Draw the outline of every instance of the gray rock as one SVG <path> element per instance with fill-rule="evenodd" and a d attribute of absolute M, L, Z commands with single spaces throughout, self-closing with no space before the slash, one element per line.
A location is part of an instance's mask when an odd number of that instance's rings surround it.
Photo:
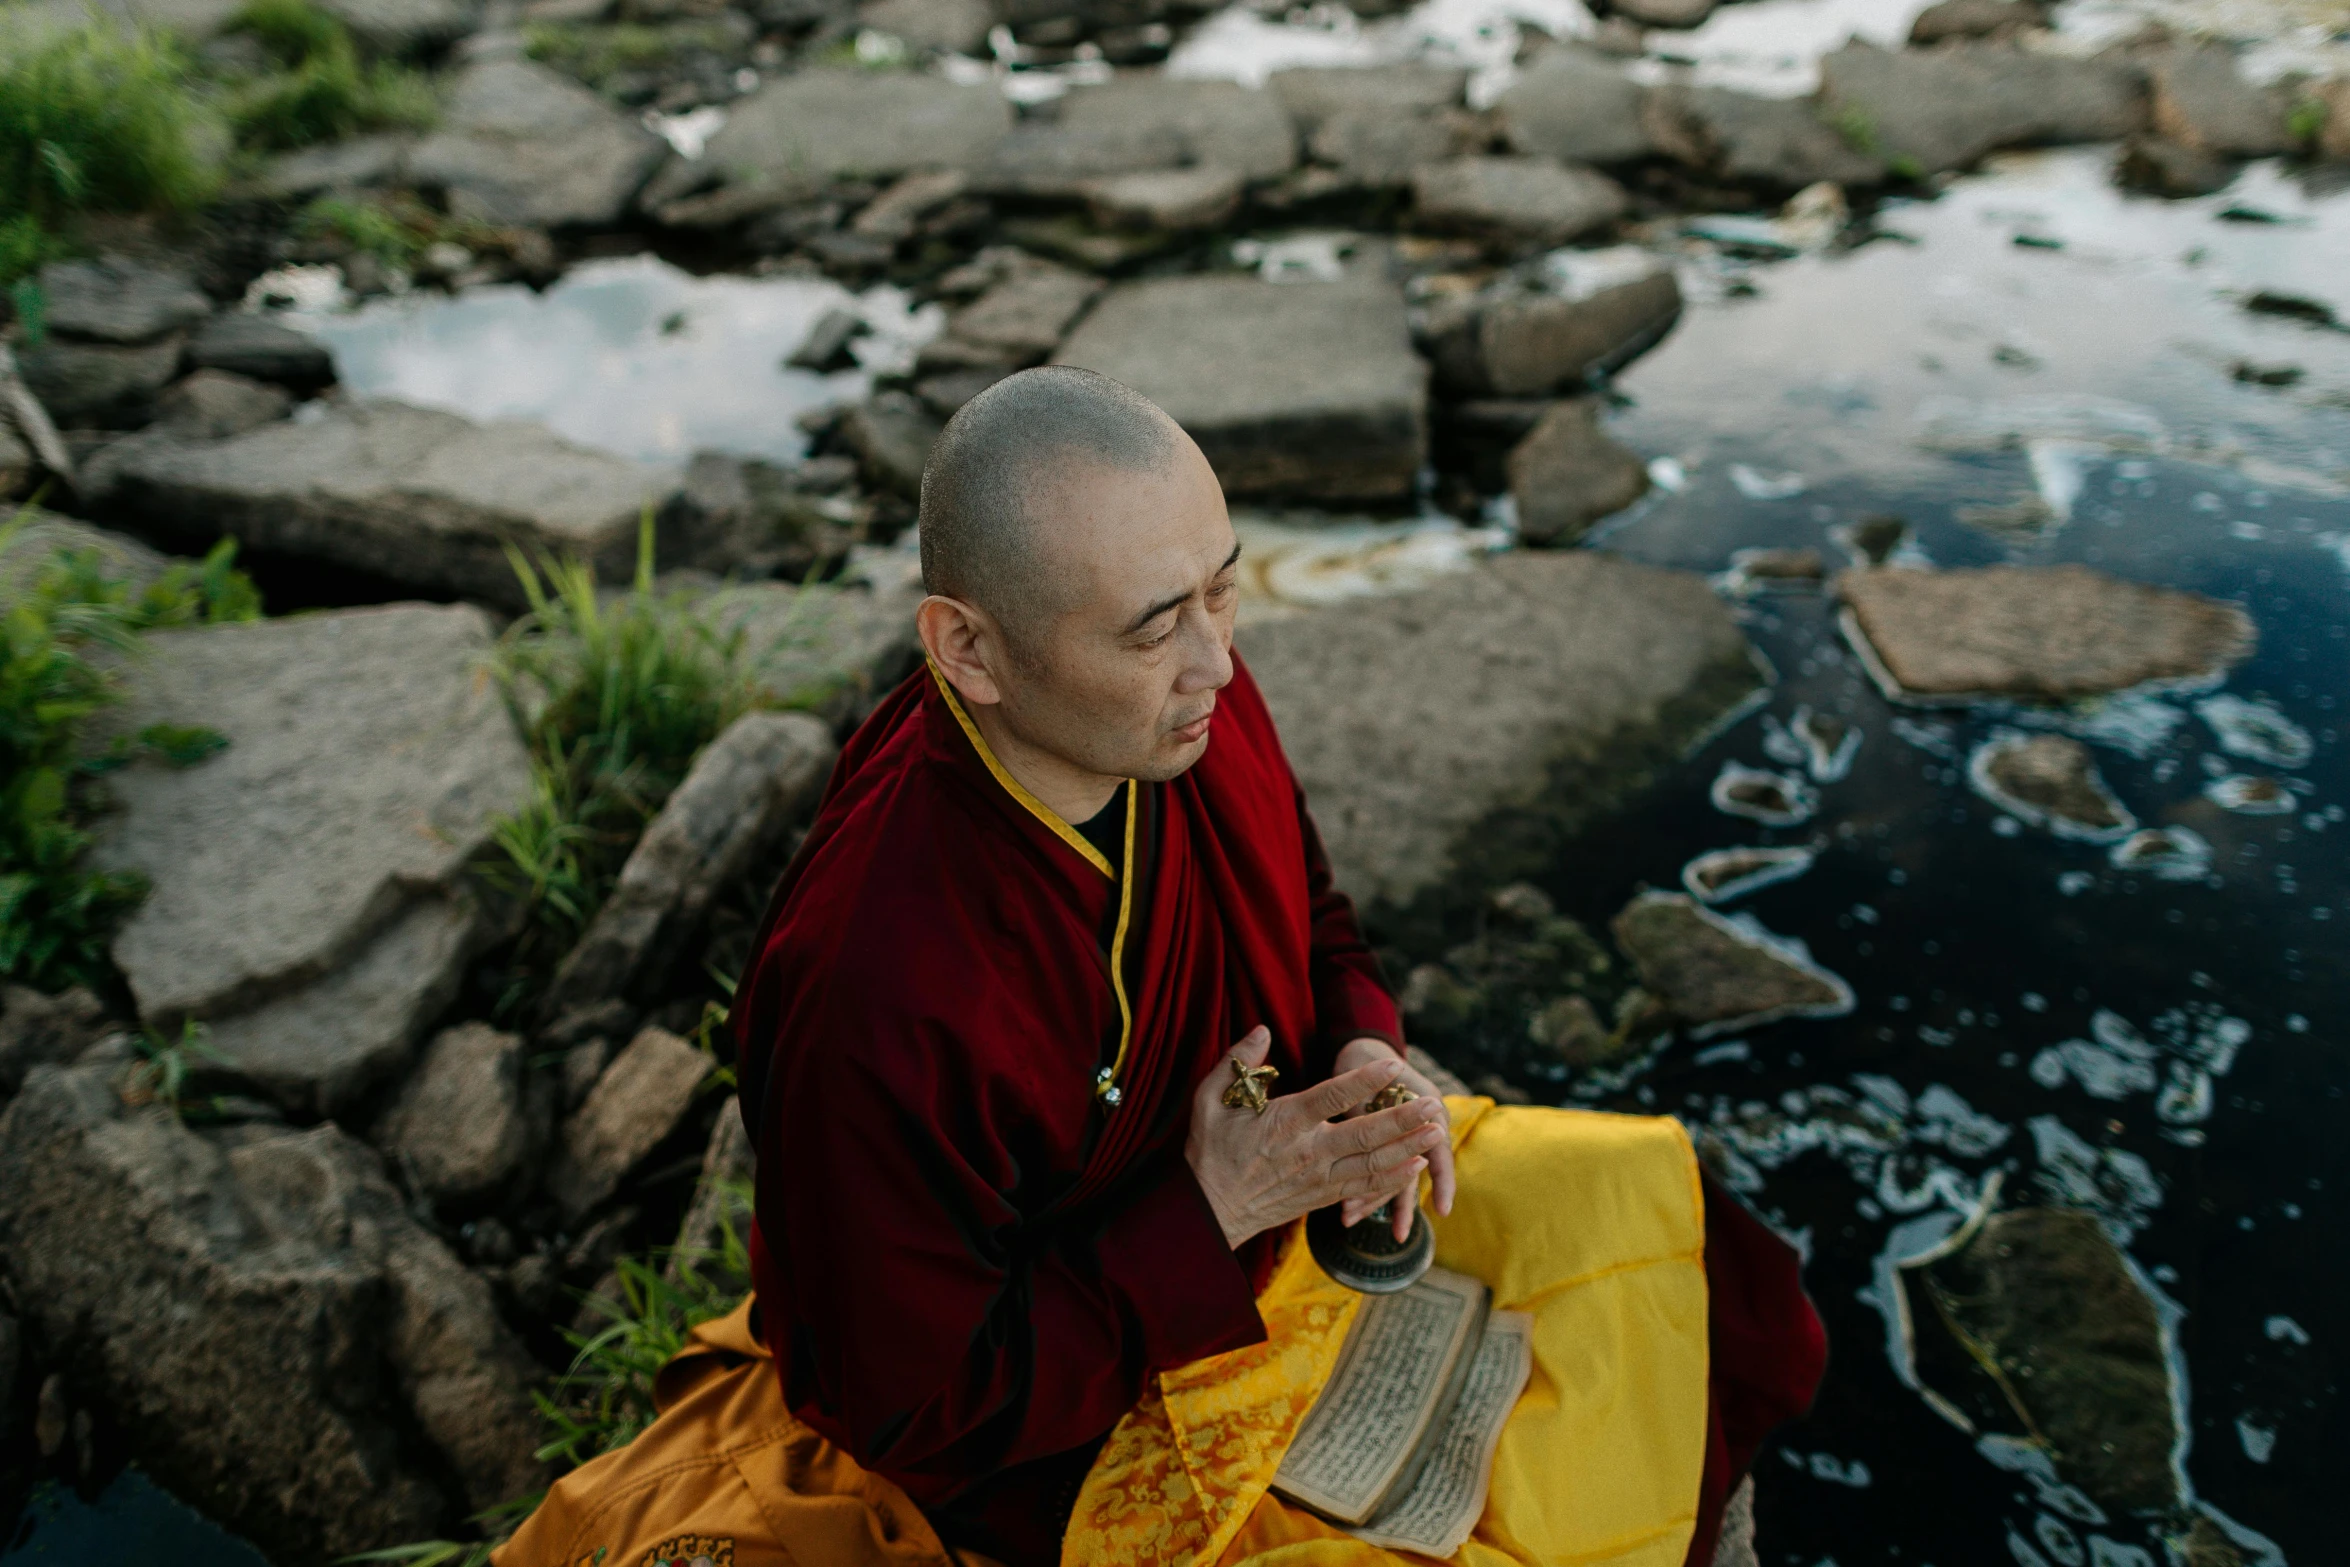
<path fill-rule="evenodd" d="M 1970 166 L 1992 150 L 2015 146 L 2119 139 L 2140 128 L 2145 120 L 2143 79 L 2134 66 L 2107 56 L 2088 59 L 2044 54 L 1991 43 L 1955 44 L 1932 50 L 1892 52 L 1854 41 L 1821 59 L 1820 116 L 1889 161 L 1926 175 Z"/>
<path fill-rule="evenodd" d="M 321 195 L 397 185 L 406 175 L 408 160 L 419 138 L 407 133 L 382 133 L 329 142 L 272 157 L 254 178 L 255 194 L 279 201 L 304 202 Z"/>
<path fill-rule="evenodd" d="M 722 172 L 732 184 L 767 179 L 891 178 L 918 169 L 977 169 L 1011 130 L 1012 108 L 991 84 L 957 85 L 929 75 L 815 69 L 778 78 L 732 106 L 727 124 L 711 139 L 698 165 Z"/>
<path fill-rule="evenodd" d="M 59 426 L 135 428 L 152 414 L 155 397 L 177 374 L 183 351 L 183 335 L 176 333 L 136 346 L 81 341 L 55 336 L 19 357 L 22 379 Z"/>
<path fill-rule="evenodd" d="M 2212 678 L 2249 656 L 2257 638 L 2253 621 L 2240 607 L 2199 595 L 2125 581 L 2078 564 L 1929 571 L 1879 568 L 1843 572 L 1834 585 L 1846 604 L 1845 632 L 1885 694 L 1900 700 L 1961 702 L 1990 696 L 2055 703 L 2108 694 L 2153 680 L 2199 681 Z"/>
<path fill-rule="evenodd" d="M 217 370 L 283 385 L 303 393 L 332 384 L 336 378 L 332 355 L 312 336 L 257 314 L 233 310 L 214 316 L 195 331 L 187 344 L 186 361 L 191 368 Z"/>
<path fill-rule="evenodd" d="M 861 210 L 849 226 L 852 233 L 900 245 L 914 236 L 925 217 L 960 196 L 969 187 L 968 175 L 959 168 L 916 172 L 903 176 Z"/>
<path fill-rule="evenodd" d="M 2131 138 L 2124 146 L 2115 168 L 2116 179 L 2125 187 L 2168 197 L 2189 197 L 2214 193 L 2233 183 L 2241 165 L 2234 158 L 2158 136 L 2141 135 Z"/>
<path fill-rule="evenodd" d="M 515 1176 L 529 1150 L 530 1126 L 524 1101 L 525 1046 L 521 1038 L 477 1021 L 442 1031 L 429 1043 L 415 1072 L 406 1080 L 376 1129 L 373 1140 L 418 1194 L 434 1204 L 461 1204 L 493 1196 Z"/>
<path fill-rule="evenodd" d="M 1466 299 L 1431 312 L 1422 331 L 1423 346 L 1432 361 L 1438 391 L 1455 398 L 1520 398 L 1577 389 L 1595 375 L 1612 373 L 1660 341 L 1679 318 L 1683 300 L 1672 272 L 1663 270 L 1577 298 L 1532 293 L 1495 299 Z"/>
<path fill-rule="evenodd" d="M 465 36 L 479 25 L 481 7 L 472 0 L 318 0 L 320 8 L 342 20 L 360 42 L 380 54 L 404 56 L 437 49 Z"/>
<path fill-rule="evenodd" d="M 678 488 L 676 474 L 572 445 L 537 425 L 510 420 L 476 425 L 457 415 L 388 401 L 337 404 L 316 420 L 271 425 L 221 442 L 189 442 L 151 435 L 117 444 L 90 465 L 89 486 L 116 509 L 194 539 L 233 533 L 251 547 L 363 569 L 429 592 L 452 593 L 520 609 L 524 602 L 506 550 L 580 556 L 609 581 L 625 581 L 633 567 L 640 513 L 646 504 L 665 505 Z"/>
<path fill-rule="evenodd" d="M 1626 212 L 1628 201 L 1621 187 L 1593 170 L 1542 157 L 1474 156 L 1423 166 L 1412 176 L 1416 225 L 1436 230 L 1472 234 L 1515 246 L 1559 246 L 1613 224 Z"/>
<path fill-rule="evenodd" d="M 570 1008 L 632 993 L 646 977 L 660 974 L 700 929 L 712 902 L 780 842 L 785 831 L 805 814 L 828 776 L 836 750 L 828 726 L 804 713 L 753 712 L 737 720 L 706 747 L 633 848 L 609 897 L 550 982 L 549 993 Z"/>
<path fill-rule="evenodd" d="M 1650 481 L 1645 462 L 1608 435 L 1598 424 L 1598 405 L 1592 398 L 1559 401 L 1508 455 L 1507 472 L 1522 541 L 1534 545 L 1570 545 L 1599 520 L 1625 508 L 1648 491 Z"/>
<path fill-rule="evenodd" d="M 1982 38 L 2005 39 L 2046 24 L 2046 8 L 2036 0 L 1941 0 L 1918 14 L 1911 27 L 1909 44 L 1921 47 L 1957 40 Z"/>
<path fill-rule="evenodd" d="M 1385 280 L 1353 276 L 1339 282 L 1276 284 L 1239 276 L 1190 276 L 1123 284 L 1102 299 L 1055 356 L 1055 362 L 1098 370 L 1138 390 L 1182 424 L 1211 462 L 1229 495 L 1308 495 L 1328 502 L 1408 496 L 1425 450 L 1426 372 L 1411 347 L 1401 293 Z"/>
<path fill-rule="evenodd" d="M 2343 75 L 2315 84 L 2308 89 L 2308 99 L 2318 105 L 2320 113 L 2318 128 L 2311 148 L 2318 157 L 2337 162 L 2350 162 L 2350 75 Z"/>
<path fill-rule="evenodd" d="M 1560 46 L 1541 53 L 1500 97 L 1496 105 L 1510 145 L 1520 153 L 1554 158 L 1569 163 L 1610 164 L 1634 161 L 1655 154 L 1642 115 L 1644 88 L 1629 79 L 1618 66 L 1573 46 Z"/>
<path fill-rule="evenodd" d="M 858 9 L 858 21 L 863 27 L 891 34 L 919 48 L 961 54 L 979 54 L 996 17 L 991 7 L 982 0 L 869 0 Z"/>
<path fill-rule="evenodd" d="M 1669 86 L 1653 90 L 1643 102 L 1643 124 L 1647 137 L 1660 152 L 1710 179 L 1782 189 L 1800 189 L 1825 180 L 1843 185 L 1871 185 L 1885 178 L 1888 166 L 1862 120 L 1832 129 L 1810 103 L 1801 100 L 1761 98 L 1724 89 Z"/>
<path fill-rule="evenodd" d="M 60 262 L 42 268 L 39 277 L 49 331 L 93 341 L 125 345 L 146 343 L 199 322 L 211 313 L 211 303 L 183 270 L 153 266 L 115 254 L 95 260 Z"/>
<path fill-rule="evenodd" d="M 1647 892 L 1635 897 L 1610 925 L 1618 945 L 1638 970 L 1642 986 L 1697 1038 L 1756 1027 L 1784 1018 L 1836 1016 L 1852 1010 L 1855 998 L 1849 984 L 1812 964 L 1796 945 L 1770 935 L 1752 920 L 1725 918 L 1679 893 Z"/>
<path fill-rule="evenodd" d="M 1610 12 L 1646 27 L 1681 29 L 1695 28 L 1705 21 L 1715 8 L 1717 0 L 1610 0 Z"/>
<path fill-rule="evenodd" d="M 950 319 L 943 335 L 924 346 L 919 363 L 924 371 L 992 365 L 1015 369 L 1039 363 L 1058 347 L 1077 318 L 1102 292 L 1105 284 L 1090 275 L 1043 263 L 1032 263 L 1017 268 Z"/>
<path fill-rule="evenodd" d="M 713 1062 L 689 1042 L 656 1027 L 641 1031 L 602 1073 L 584 1104 L 564 1124 L 559 1153 L 546 1178 L 546 1190 L 572 1222 L 610 1197 L 630 1171 L 679 1126 Z"/>
<path fill-rule="evenodd" d="M 559 1072 L 559 1103 L 565 1115 L 575 1112 L 584 1103 L 612 1057 L 613 1048 L 609 1039 L 600 1036 L 588 1038 L 563 1051 Z"/>
<path fill-rule="evenodd" d="M 2174 1508 L 2180 1500 L 2173 1457 L 2181 1438 L 2161 1318 L 2135 1268 L 2094 1213 L 2025 1207 L 1993 1216 L 1953 1237 L 1955 1247 L 1903 1267 L 1899 1286 L 1912 1294 L 1907 1315 L 1925 1333 L 1963 1332 L 1962 1342 L 1944 1340 L 1938 1364 L 1965 1369 L 1985 1355 L 2004 1370 L 1996 1386 L 1976 1373 L 1936 1391 L 1980 1419 L 2044 1441 L 2062 1477 L 2109 1507 L 2149 1513 Z M 1935 1310 L 1908 1281 L 1922 1274 L 1945 1309 Z"/>
<path fill-rule="evenodd" d="M 406 173 L 417 182 L 446 188 L 454 213 L 482 221 L 539 228 L 608 227 L 617 221 L 666 154 L 666 143 L 581 84 L 549 68 L 515 57 L 474 62 L 458 75 L 439 128 L 410 153 Z"/>
<path fill-rule="evenodd" d="M 105 1023 L 105 1007 L 90 991 L 77 987 L 53 996 L 17 984 L 0 986 L 0 1096 L 16 1093 L 33 1067 L 70 1063 L 98 1041 Z"/>
<path fill-rule="evenodd" d="M 871 584 L 793 586 L 768 581 L 713 588 L 700 606 L 721 634 L 744 633 L 744 654 L 753 676 L 771 702 L 815 714 L 837 728 L 857 722 L 920 661 L 920 645 L 914 633 L 913 612 L 923 596 L 916 560 L 895 551 L 882 557 Z"/>
<path fill-rule="evenodd" d="M 1217 167 L 1149 171 L 1109 176 L 1086 182 L 1081 190 L 1095 224 L 1105 229 L 1180 230 L 1212 229 L 1220 225 L 1237 210 L 1246 181 L 1235 171 Z"/>
<path fill-rule="evenodd" d="M 982 189 L 1034 195 L 1075 195 L 1091 178 L 1191 166 L 1221 167 L 1251 182 L 1277 177 L 1297 163 L 1297 132 L 1273 94 L 1227 82 L 1172 79 L 1153 74 L 1135 74 L 1067 93 L 1058 120 L 1025 125 L 995 148 L 977 178 Z"/>
<path fill-rule="evenodd" d="M 1731 613 L 1696 574 L 1660 570 L 1591 551 L 1502 555 L 1416 592 L 1242 625 L 1238 641 L 1274 714 L 1343 888 L 1358 899 L 1402 903 L 1472 869 L 1479 884 L 1505 883 L 1533 867 L 1511 860 L 1527 837 L 1568 837 L 1611 809 L 1755 691 L 1761 676 Z"/>
<path fill-rule="evenodd" d="M 167 1029 L 186 1016 L 211 1019 L 215 1046 L 281 1101 L 316 1111 L 342 1103 L 400 1063 L 454 986 L 479 914 L 454 891 L 465 863 L 486 845 L 491 822 L 528 793 L 528 761 L 509 714 L 480 673 L 492 640 L 489 617 L 472 607 L 404 605 L 152 635 L 128 670 L 124 705 L 108 716 L 109 733 L 160 721 L 204 724 L 228 736 L 228 748 L 190 768 L 142 763 L 109 776 L 120 809 L 103 820 L 92 863 L 146 874 L 153 887 L 111 946 L 144 1018 Z"/>
<path fill-rule="evenodd" d="M 173 559 L 139 540 L 77 520 L 29 508 L 17 508 L 13 516 L 14 529 L 0 543 L 0 598 L 18 594 L 62 551 L 78 552 L 95 551 L 109 576 L 126 582 L 135 589 L 144 587 L 164 575 Z"/>
<path fill-rule="evenodd" d="M 200 1135 L 156 1107 L 128 1112 L 117 1095 L 117 1066 L 38 1067 L 0 1122 L 0 1260 L 34 1331 L 131 1441 L 133 1456 L 163 1485 L 281 1559 L 321 1560 L 439 1532 L 447 1518 L 542 1487 L 530 1360 L 499 1320 L 486 1286 L 409 1218 L 373 1153 L 331 1125 L 299 1131 L 252 1125 Z M 456 1496 L 441 1491 L 444 1472 L 461 1482 Z"/>
<path fill-rule="evenodd" d="M 802 471 L 706 451 L 689 461 L 681 500 L 662 518 L 661 554 L 706 571 L 752 578 L 782 576 L 797 579 L 848 550 L 855 533 L 854 517 L 843 519 L 839 506 L 801 484 Z"/>
<path fill-rule="evenodd" d="M 1404 186 L 1418 167 L 1458 155 L 1482 138 L 1473 132 L 1471 119 L 1460 109 L 1467 73 L 1458 68 L 1410 64 L 1337 69 L 1299 69 L 1275 73 L 1268 84 L 1293 119 L 1316 159 L 1341 169 L 1358 185 Z"/>
<path fill-rule="evenodd" d="M 225 371 L 205 369 L 196 371 L 168 388 L 155 402 L 154 425 L 178 437 L 193 440 L 222 439 L 284 418 L 291 410 L 293 400 L 283 388 Z"/>
<path fill-rule="evenodd" d="M 905 392 L 885 391 L 850 409 L 837 428 L 840 441 L 855 455 L 868 483 L 912 500 L 919 497 L 922 470 L 943 423 L 915 398 Z"/>
<path fill-rule="evenodd" d="M 2255 158 L 2293 151 L 2287 120 L 2292 95 L 2272 85 L 2256 85 L 2240 75 L 2232 50 L 2214 42 L 2181 42 L 2137 56 L 2150 88 L 2150 125 L 2155 134 L 2188 148 L 2225 157 Z"/>
<path fill-rule="evenodd" d="M 836 307 L 825 310 L 785 362 L 789 366 L 823 373 L 846 367 L 851 363 L 848 348 L 850 341 L 868 328 L 864 318 L 855 311 Z"/>

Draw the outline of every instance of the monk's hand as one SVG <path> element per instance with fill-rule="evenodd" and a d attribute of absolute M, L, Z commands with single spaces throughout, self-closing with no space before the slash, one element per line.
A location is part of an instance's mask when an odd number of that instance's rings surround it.
<path fill-rule="evenodd" d="M 1261 1113 L 1225 1105 L 1221 1095 L 1234 1078 L 1228 1066 L 1209 1073 L 1195 1093 L 1185 1156 L 1230 1246 L 1334 1203 L 1368 1197 L 1374 1207 L 1396 1191 L 1414 1191 L 1434 1152 L 1448 1149 L 1441 1099 L 1431 1093 L 1384 1111 L 1336 1120 L 1409 1072 L 1391 1051 L 1387 1056 L 1293 1094 L 1273 1098 Z M 1260 1026 L 1233 1047 L 1226 1058 L 1252 1068 L 1263 1064 L 1270 1050 L 1270 1033 Z"/>
<path fill-rule="evenodd" d="M 1342 1221 L 1349 1226 L 1359 1222 L 1392 1198 L 1394 1234 L 1400 1242 L 1409 1232 L 1410 1216 L 1418 1201 L 1416 1180 L 1393 1191 L 1348 1199 L 1343 1206 Z M 1447 1115 L 1440 1115 L 1436 1123 L 1446 1131 L 1446 1139 L 1432 1149 L 1428 1157 L 1432 1203 L 1440 1215 L 1451 1214 L 1457 1183 Z M 1349 1042 L 1337 1053 L 1334 1072 L 1340 1074 L 1384 1060 L 1402 1060 L 1395 1048 L 1379 1038 L 1363 1037 Z M 1398 1079 L 1423 1099 L 1442 1106 L 1442 1094 L 1434 1083 L 1406 1061 Z"/>

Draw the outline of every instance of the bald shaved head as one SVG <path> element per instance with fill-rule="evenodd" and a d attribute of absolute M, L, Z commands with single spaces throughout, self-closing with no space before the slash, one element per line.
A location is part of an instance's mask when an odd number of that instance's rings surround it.
<path fill-rule="evenodd" d="M 1159 408 L 1121 383 L 1089 370 L 1057 365 L 1018 372 L 981 392 L 950 418 L 926 462 L 919 497 L 919 542 L 925 590 L 986 609 L 1016 639 L 1065 597 L 1050 552 L 1038 549 L 1038 500 L 1079 465 L 1137 474 L 1157 472 L 1175 461 L 1186 441 L 1179 427 Z"/>

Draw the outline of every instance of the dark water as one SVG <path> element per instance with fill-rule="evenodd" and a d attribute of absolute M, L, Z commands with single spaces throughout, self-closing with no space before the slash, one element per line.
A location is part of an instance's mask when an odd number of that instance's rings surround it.
<path fill-rule="evenodd" d="M 131 1564 L 171 1564 L 175 1567 L 267 1567 L 261 1553 L 159 1489 L 139 1469 L 123 1469 L 93 1502 L 62 1486 L 47 1483 L 33 1492 L 0 1559 L 8 1567 L 127 1567 Z"/>
<path fill-rule="evenodd" d="M 2127 1566 L 2166 1559 L 2150 1521 L 2112 1516 L 1980 1449 L 1903 1382 L 1880 1297 L 1880 1259 L 1924 1250 L 2004 1171 L 2009 1202 L 2046 1198 L 2101 1211 L 2171 1320 L 2189 1413 L 2183 1476 L 2251 1560 L 2341 1561 L 2337 1483 L 2350 1456 L 2350 1409 L 2341 1396 L 2350 1225 L 2344 936 L 2350 929 L 2350 758 L 2342 741 L 2350 683 L 2350 338 L 2248 316 L 2190 253 L 2200 228 L 2239 248 L 2232 265 L 2302 287 L 2350 288 L 2339 244 L 2302 246 L 2342 219 L 2337 200 L 2302 228 L 2222 222 L 2215 204 L 2145 210 L 2087 186 L 2102 171 L 2080 155 L 2020 163 L 1962 198 L 1887 219 L 1925 239 L 1755 270 L 1756 294 L 1696 309 L 1667 348 L 1630 375 L 1617 432 L 1645 452 L 1681 454 L 1686 483 L 1615 528 L 1600 546 L 1653 563 L 1718 572 L 1741 546 L 1816 546 L 1840 564 L 1832 530 L 1890 512 L 1940 565 L 2069 561 L 2242 603 L 2260 626 L 2259 651 L 2227 677 L 2223 695 L 2270 704 L 2309 737 L 2311 756 L 2287 768 L 2227 753 L 2196 692 L 2147 695 L 2068 715 L 1891 708 L 1844 644 L 1819 594 L 1749 600 L 1748 632 L 1781 673 L 1770 699 L 1542 878 L 1562 909 L 1598 929 L 1640 883 L 1671 888 L 1694 853 L 1740 844 L 1821 845 L 1812 870 L 1736 903 L 1854 985 L 1854 1013 L 1667 1049 L 1632 1097 L 1723 1136 L 1755 1204 L 1809 1248 L 1811 1286 L 1830 1324 L 1836 1356 L 1819 1408 L 1763 1463 L 1760 1526 L 1765 1561 Z M 2212 849 L 2207 873 L 2187 881 L 2114 868 L 2104 847 L 2024 827 L 1969 789 L 1964 758 L 2000 727 L 2062 722 L 2091 742 L 2103 775 L 2143 825 L 2187 827 Z M 1724 761 L 1791 771 L 1770 732 L 1804 705 L 1848 719 L 1864 735 L 1852 768 L 1802 826 L 1768 830 L 1715 811 L 1706 790 Z M 2078 436 L 2092 424 L 2134 433 L 1952 453 L 1919 438 L 1955 394 L 1982 420 Z M 2069 521 L 2020 538 L 1958 517 L 2037 493 L 2071 499 Z M 2216 774 L 2288 779 L 2289 814 L 2235 815 L 2204 797 Z M 2239 353 L 2307 366 L 2298 391 L 2255 395 L 2228 375 Z M 2078 225 L 2065 251 L 2015 248 L 2009 232 L 2056 217 Z M 2134 405 L 2088 421 L 2049 400 L 2086 394 Z M 2023 340 L 2037 363 L 2020 371 L 1991 350 Z M 2210 1088 L 2208 1116 L 2194 1115 L 2198 1070 Z"/>

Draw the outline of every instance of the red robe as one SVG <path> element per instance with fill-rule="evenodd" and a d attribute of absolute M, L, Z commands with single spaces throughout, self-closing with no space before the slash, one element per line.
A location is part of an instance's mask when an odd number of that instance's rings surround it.
<path fill-rule="evenodd" d="M 1262 1339 L 1253 1293 L 1270 1259 L 1263 1239 L 1232 1252 L 1182 1156 L 1191 1093 L 1235 1041 L 1264 1023 L 1284 1092 L 1326 1077 L 1338 1045 L 1365 1034 L 1401 1043 L 1396 1008 L 1327 861 L 1260 694 L 1237 657 L 1202 759 L 1177 780 L 1135 790 L 1126 884 L 1101 870 L 1081 841 L 1021 803 L 927 669 L 897 688 L 845 747 L 807 838 L 776 892 L 734 1005 L 744 1112 L 758 1152 L 752 1263 L 761 1324 L 795 1413 L 862 1463 L 900 1485 L 955 1539 L 1010 1561 L 1051 1560 L 1083 1470 L 1152 1372 Z M 1095 1080 L 1114 1064 L 1121 1102 L 1105 1108 Z"/>

